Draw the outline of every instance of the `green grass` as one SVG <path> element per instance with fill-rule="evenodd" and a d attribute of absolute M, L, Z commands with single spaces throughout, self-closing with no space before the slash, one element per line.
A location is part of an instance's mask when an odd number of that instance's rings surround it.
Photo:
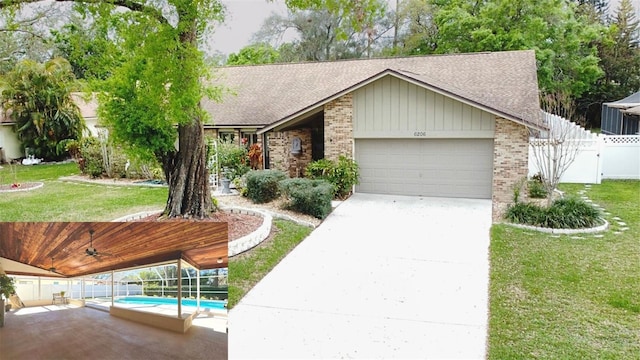
<path fill-rule="evenodd" d="M 59 177 L 80 174 L 75 163 L 62 164 L 27 166 L 15 166 L 17 174 L 14 178 L 12 167 L 5 165 L 0 170 L 0 184 L 9 184 L 15 181 L 22 183 L 27 182 L 40 181 L 44 183 L 43 188 L 28 191 L 0 193 L 0 221 L 110 221 L 121 216 L 141 211 L 163 208 L 167 198 L 167 188 L 113 186 L 59 181 Z"/>
<path fill-rule="evenodd" d="M 584 233 L 579 240 L 567 235 L 557 236 L 518 229 L 505 225 L 495 225 L 491 232 L 491 247 L 489 343 L 488 359 L 640 359 L 640 269 L 640 181 L 605 181 L 600 185 L 593 185 L 587 196 L 612 214 L 606 216 L 613 226 L 600 238 Z M 584 185 L 562 185 L 562 189 L 570 194 L 584 189 Z M 616 234 L 622 227 L 612 220 L 615 215 L 627 224 L 629 230 Z"/>
<path fill-rule="evenodd" d="M 229 309 L 236 305 L 244 295 L 281 261 L 284 257 L 304 239 L 308 236 L 312 229 L 286 220 L 274 220 L 274 224 L 277 230 L 275 237 L 268 244 L 254 249 L 239 258 L 230 258 L 229 263 L 229 296 L 228 305 Z"/>

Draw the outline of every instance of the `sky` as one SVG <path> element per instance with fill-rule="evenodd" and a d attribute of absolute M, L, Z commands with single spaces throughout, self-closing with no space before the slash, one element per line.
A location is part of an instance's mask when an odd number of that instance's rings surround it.
<path fill-rule="evenodd" d="M 287 12 L 287 8 L 283 0 L 276 0 L 272 1 L 262 0 L 222 0 L 222 3 L 226 5 L 227 13 L 225 24 L 216 26 L 215 32 L 211 40 L 212 47 L 209 51 L 219 51 L 224 54 L 236 53 L 243 47 L 249 44 L 253 34 L 258 31 L 265 19 L 273 12 L 285 15 Z"/>

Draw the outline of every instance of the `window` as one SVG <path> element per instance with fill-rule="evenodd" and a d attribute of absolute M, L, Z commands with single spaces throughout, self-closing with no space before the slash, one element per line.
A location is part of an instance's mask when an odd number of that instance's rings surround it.
<path fill-rule="evenodd" d="M 235 132 L 231 131 L 224 131 L 220 130 L 218 135 L 220 139 L 224 142 L 226 142 L 233 143 L 235 139 Z"/>
<path fill-rule="evenodd" d="M 242 144 L 248 147 L 258 142 L 258 138 L 257 134 L 253 131 L 251 131 L 243 132 L 245 131 L 241 132 L 241 144 Z"/>

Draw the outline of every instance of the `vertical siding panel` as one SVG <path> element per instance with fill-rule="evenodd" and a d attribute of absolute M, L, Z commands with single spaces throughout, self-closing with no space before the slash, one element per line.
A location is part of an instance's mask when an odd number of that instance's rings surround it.
<path fill-rule="evenodd" d="M 495 124 L 494 115 L 491 114 L 483 111 L 483 126 L 482 130 L 495 130 Z"/>
<path fill-rule="evenodd" d="M 453 125 L 451 122 L 451 113 L 453 110 L 453 101 L 449 98 L 439 94 L 436 94 L 436 96 L 442 99 L 442 104 L 438 110 L 438 115 L 436 118 L 436 130 L 450 130 Z"/>
<path fill-rule="evenodd" d="M 374 116 L 373 118 L 374 113 L 373 108 L 375 101 L 373 85 L 366 86 L 366 108 L 365 117 L 366 115 L 365 123 L 365 127 L 364 131 L 367 133 L 371 133 L 374 128 Z"/>
<path fill-rule="evenodd" d="M 363 106 L 366 88 L 362 88 L 354 92 L 353 97 L 353 120 L 354 134 L 357 134 L 362 131 L 361 127 L 362 123 L 365 118 L 363 112 L 366 110 Z"/>
<path fill-rule="evenodd" d="M 408 130 L 408 98 L 407 100 L 408 93 L 408 89 L 409 83 L 405 81 L 398 81 L 398 108 L 399 112 L 398 113 L 398 130 L 403 131 Z"/>
<path fill-rule="evenodd" d="M 463 131 L 467 131 L 471 130 L 472 126 L 472 113 L 471 108 L 469 105 L 463 104 L 462 107 L 463 111 L 463 115 L 462 115 L 464 120 L 463 123 Z"/>
<path fill-rule="evenodd" d="M 400 129 L 399 124 L 399 83 L 400 85 L 399 79 L 391 77 L 390 86 L 390 130 L 396 132 Z"/>
<path fill-rule="evenodd" d="M 407 107 L 408 111 L 407 124 L 407 130 L 412 131 L 415 129 L 415 124 L 417 115 L 416 112 L 417 108 L 416 101 L 416 93 L 417 87 L 412 84 L 408 84 L 407 95 Z"/>
<path fill-rule="evenodd" d="M 416 114 L 417 114 L 416 118 L 416 122 L 413 129 L 418 130 L 425 131 L 428 127 L 427 123 L 429 120 L 429 116 L 427 115 L 428 109 L 427 105 L 428 99 L 428 95 L 426 91 L 422 88 L 416 87 L 416 95 L 417 93 L 416 102 L 416 107 L 417 105 Z"/>
<path fill-rule="evenodd" d="M 481 130 L 482 128 L 482 112 L 480 109 L 472 107 L 472 117 L 473 121 L 472 126 L 472 130 Z"/>
<path fill-rule="evenodd" d="M 433 115 L 435 103 L 434 94 L 431 92 L 421 88 L 418 88 L 418 91 L 422 94 L 421 98 L 424 103 L 423 117 L 421 119 L 422 124 L 416 129 L 421 130 L 432 131 L 433 129 Z"/>
<path fill-rule="evenodd" d="M 442 124 L 444 122 L 445 112 L 444 101 L 444 97 L 440 94 L 432 92 L 434 95 L 434 116 L 433 120 L 434 124 L 438 123 Z"/>
<path fill-rule="evenodd" d="M 382 111 L 383 105 L 383 92 L 382 90 L 383 84 L 380 80 L 374 83 L 374 96 L 375 100 L 373 110 L 374 108 L 374 123 L 373 130 L 378 131 L 383 131 L 383 109 Z"/>
<path fill-rule="evenodd" d="M 394 107 L 394 100 L 392 88 L 393 84 L 393 79 L 391 76 L 387 76 L 381 80 L 383 80 L 383 127 L 387 132 L 395 130 L 393 122 L 395 118 L 392 108 Z"/>
<path fill-rule="evenodd" d="M 464 124 L 463 111 L 462 106 L 463 108 L 464 104 L 458 101 L 455 101 L 453 105 L 452 117 L 459 120 L 459 127 L 454 130 L 458 131 L 462 131 Z"/>
<path fill-rule="evenodd" d="M 451 105 L 451 101 L 440 94 L 434 93 L 436 100 L 435 106 L 436 108 L 435 118 L 438 123 L 442 124 L 442 130 L 449 130 L 451 127 L 451 112 L 452 110 Z"/>

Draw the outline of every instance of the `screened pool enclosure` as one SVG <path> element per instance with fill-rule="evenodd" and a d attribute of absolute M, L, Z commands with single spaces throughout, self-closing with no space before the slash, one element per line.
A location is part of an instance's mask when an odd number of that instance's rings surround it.
<path fill-rule="evenodd" d="M 150 300 L 146 303 L 162 304 L 165 308 L 173 306 L 181 312 L 183 307 L 199 309 L 204 301 L 209 308 L 216 300 L 221 304 L 226 301 L 228 293 L 228 279 L 227 268 L 208 269 L 199 271 L 182 260 L 174 262 L 110 272 L 70 279 L 62 278 L 26 276 L 15 275 L 16 293 L 25 304 L 41 304 L 53 302 L 53 294 L 62 294 L 67 301 L 84 300 L 87 305 L 96 304 L 119 306 L 127 304 L 126 299 L 136 298 L 141 299 L 145 298 L 161 300 L 154 302 Z M 159 299 L 173 299 L 173 301 L 165 301 Z M 179 296 L 181 300 L 180 304 L 176 301 Z"/>

